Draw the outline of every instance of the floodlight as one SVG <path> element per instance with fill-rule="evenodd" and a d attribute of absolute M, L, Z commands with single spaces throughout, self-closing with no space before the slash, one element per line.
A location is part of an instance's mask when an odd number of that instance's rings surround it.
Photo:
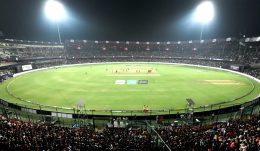
<path fill-rule="evenodd" d="M 203 2 L 199 5 L 197 7 L 195 11 L 194 17 L 195 21 L 197 21 L 203 24 L 205 24 L 209 22 L 213 19 L 214 15 L 214 7 L 212 2 L 210 1 L 205 1 Z"/>
<path fill-rule="evenodd" d="M 45 10 L 45 15 L 50 19 L 54 21 L 58 21 L 63 19 L 64 17 L 65 19 L 65 15 L 66 13 L 64 7 L 59 1 L 55 0 L 48 0 L 45 5 L 44 12 Z"/>
<path fill-rule="evenodd" d="M 51 20 L 56 22 L 58 35 L 60 45 L 61 43 L 61 38 L 60 33 L 59 26 L 58 22 L 63 19 L 65 18 L 66 14 L 65 10 L 63 6 L 59 1 L 55 0 L 48 0 L 45 5 L 44 10 L 46 16 Z"/>

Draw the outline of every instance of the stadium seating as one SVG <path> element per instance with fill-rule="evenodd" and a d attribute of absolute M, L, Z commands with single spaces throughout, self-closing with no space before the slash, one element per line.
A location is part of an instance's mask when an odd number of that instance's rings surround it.
<path fill-rule="evenodd" d="M 254 65 L 259 65 L 259 60 L 260 52 L 258 51 L 260 46 L 259 42 L 254 42 L 246 43 L 240 41 L 245 41 L 245 39 L 230 39 L 218 39 L 199 41 L 160 42 L 144 42 L 100 41 L 72 40 L 67 40 L 64 45 L 57 45 L 57 43 L 50 43 L 16 40 L 7 40 L 1 41 L 0 52 L 0 60 L 9 62 L 28 63 L 33 64 L 35 68 L 50 67 L 48 66 L 67 64 L 98 62 L 131 62 L 135 61 L 142 62 L 170 62 L 177 63 L 194 64 L 212 66 L 216 67 L 229 68 L 230 65 L 242 65 L 246 67 L 245 72 L 259 78 L 259 73 L 257 69 L 254 69 Z"/>
<path fill-rule="evenodd" d="M 151 133 L 148 129 L 120 128 L 107 128 L 100 132 L 86 128 L 71 128 L 27 123 L 13 119 L 7 119 L 0 115 L 0 150 L 167 150 L 156 134 Z M 260 149 L 259 133 L 260 127 L 260 116 L 256 116 L 249 119 L 237 120 L 231 120 L 226 122 L 216 123 L 202 127 L 194 126 L 168 126 L 155 128 L 165 142 L 173 151 L 177 151 L 182 150 L 189 151 L 215 151 L 219 150 L 224 151 L 238 150 L 245 151 L 256 151 Z"/>

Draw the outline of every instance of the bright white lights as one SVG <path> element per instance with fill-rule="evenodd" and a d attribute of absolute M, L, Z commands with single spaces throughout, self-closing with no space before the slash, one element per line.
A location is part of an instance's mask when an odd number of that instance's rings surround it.
<path fill-rule="evenodd" d="M 203 24 L 205 24 L 209 22 L 213 19 L 214 15 L 214 7 L 212 2 L 210 1 L 205 1 L 201 3 L 196 9 L 194 16 L 195 21 L 197 21 Z"/>
<path fill-rule="evenodd" d="M 45 11 L 46 16 L 50 19 L 54 21 L 58 21 L 63 19 L 65 18 L 65 14 L 66 14 L 65 10 L 63 6 L 59 1 L 55 0 L 48 0 L 45 5 L 44 11 Z"/>

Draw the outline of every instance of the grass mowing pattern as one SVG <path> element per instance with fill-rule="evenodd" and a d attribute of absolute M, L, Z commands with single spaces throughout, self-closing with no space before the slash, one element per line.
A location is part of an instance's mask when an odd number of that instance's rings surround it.
<path fill-rule="evenodd" d="M 45 105 L 75 108 L 77 103 L 81 100 L 85 100 L 86 109 L 101 110 L 142 110 L 143 105 L 148 105 L 150 110 L 173 109 L 177 109 L 186 108 L 186 98 L 192 98 L 195 103 L 195 107 L 224 102 L 235 99 L 247 94 L 252 91 L 249 95 L 231 103 L 226 103 L 227 106 L 248 101 L 259 95 L 260 91 L 260 87 L 257 82 L 240 75 L 228 72 L 210 69 L 177 65 L 149 64 L 126 64 L 109 64 L 85 65 L 45 70 L 30 73 L 11 79 L 0 85 L 0 97 L 11 102 L 29 106 L 33 105 L 19 100 L 11 96 L 7 92 L 7 84 L 9 92 L 17 97 L 21 98 Z M 116 85 L 115 80 L 148 80 L 148 84 L 140 85 Z M 151 73 L 146 73 L 151 69 Z"/>

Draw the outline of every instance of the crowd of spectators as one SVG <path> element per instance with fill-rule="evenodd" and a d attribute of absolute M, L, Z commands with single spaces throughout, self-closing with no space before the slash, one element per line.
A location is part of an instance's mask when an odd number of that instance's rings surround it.
<path fill-rule="evenodd" d="M 241 42 L 237 39 L 233 39 L 228 41 L 222 39 L 214 41 L 205 41 L 201 42 L 197 41 L 168 42 L 139 42 L 99 41 L 84 41 L 68 40 L 65 44 L 68 57 L 81 58 L 87 57 L 90 58 L 104 56 L 112 56 L 116 57 L 120 56 L 131 57 L 152 57 L 157 58 L 155 57 L 170 58 L 168 57 L 177 58 L 181 58 L 204 59 L 212 59 L 233 61 L 237 63 L 246 63 L 257 62 L 259 61 L 257 57 L 260 53 L 258 52 L 259 44 L 247 45 Z"/>
<path fill-rule="evenodd" d="M 9 79 L 9 78 L 13 77 L 13 72 L 9 70 L 0 70 L 0 83 L 4 81 L 5 80 Z"/>
<path fill-rule="evenodd" d="M 27 60 L 38 59 L 60 58 L 65 58 L 66 55 L 65 54 L 64 46 L 58 45 L 37 44 L 36 43 L 32 44 L 23 44 L 11 42 L 11 44 L 8 40 L 7 42 L 1 43 L 0 48 L 0 60 L 13 61 Z"/>
<path fill-rule="evenodd" d="M 258 68 L 256 69 L 252 69 L 245 71 L 245 73 L 257 78 L 260 79 L 260 69 Z"/>
<path fill-rule="evenodd" d="M 259 116 L 250 119 L 242 120 L 241 119 L 235 120 L 231 120 L 227 122 L 216 123 L 212 125 L 211 129 L 207 129 L 199 127 L 192 127 L 186 126 L 177 128 L 171 127 L 167 127 L 163 129 L 157 129 L 162 138 L 166 140 L 166 143 L 170 145 L 173 150 L 202 150 L 219 151 L 217 150 L 224 151 L 258 151 L 260 148 L 259 136 L 260 128 L 260 120 Z"/>
<path fill-rule="evenodd" d="M 28 63 L 33 64 L 35 68 L 39 68 L 59 65 L 80 63 L 103 62 L 163 62 L 180 63 L 202 65 L 225 68 L 229 68 L 230 64 L 250 66 L 252 64 L 260 64 L 259 60 L 260 52 L 259 50 L 260 46 L 259 42 L 250 42 L 252 43 L 241 42 L 241 39 L 236 39 L 218 39 L 199 41 L 160 42 L 151 42 L 107 41 L 98 41 L 76 40 L 67 40 L 62 46 L 54 43 L 48 43 L 28 41 L 2 41 L 0 47 L 0 60 L 11 61 L 24 64 Z M 245 72 L 256 77 L 259 77 L 259 71 L 254 69 Z"/>
<path fill-rule="evenodd" d="M 260 51 L 257 51 L 260 47 L 259 43 L 253 43 L 247 44 L 243 43 L 238 39 L 227 40 L 223 39 L 215 39 L 215 41 L 207 40 L 203 41 L 190 41 L 168 42 L 136 42 L 108 41 L 97 41 L 75 40 L 67 40 L 64 45 L 61 45 L 33 43 L 25 44 L 23 43 L 6 41 L 1 43 L 2 45 L 0 49 L 1 56 L 17 57 L 19 59 L 56 58 L 88 58 L 111 57 L 137 57 L 154 58 L 158 57 L 165 58 L 171 58 L 206 59 L 221 60 L 232 61 L 236 63 L 243 63 L 247 64 L 259 62 L 258 56 L 260 55 Z"/>
<path fill-rule="evenodd" d="M 0 150 L 79 150 L 168 150 L 158 135 L 148 128 L 139 128 L 135 129 L 130 127 L 126 128 L 106 128 L 100 131 L 95 131 L 94 129 L 84 128 L 76 128 L 60 127 L 47 125 L 33 124 L 20 121 L 13 119 L 7 119 L 0 115 Z M 168 126 L 155 128 L 155 130 L 169 147 L 174 151 L 180 151 L 178 150 L 189 151 L 256 151 L 260 149 L 260 116 L 256 116 L 249 119 L 232 120 L 205 126 Z"/>
<path fill-rule="evenodd" d="M 67 52 L 69 56 L 77 58 L 81 57 L 106 56 L 135 56 L 152 57 L 150 56 L 157 57 L 183 57 L 190 58 L 188 57 L 197 58 L 215 58 L 230 59 L 234 59 L 229 55 L 225 55 L 225 57 L 222 57 L 226 50 L 233 50 L 237 49 L 238 45 L 234 45 L 234 42 L 229 42 L 225 43 L 225 49 L 222 42 L 212 43 L 209 42 L 205 43 L 191 43 L 185 42 L 181 43 L 161 42 L 137 42 L 139 43 L 131 42 L 119 42 L 95 41 L 69 41 L 65 43 L 66 45 Z"/>
<path fill-rule="evenodd" d="M 20 48 L 18 52 L 17 50 L 17 53 L 20 59 L 20 56 L 22 56 L 21 59 L 25 59 L 40 58 L 59 58 L 63 57 L 64 59 L 65 55 L 64 48 L 62 47 L 56 46 L 58 47 L 52 46 L 45 47 L 41 46 L 35 46 L 33 47 L 28 47 L 21 49 Z"/>

